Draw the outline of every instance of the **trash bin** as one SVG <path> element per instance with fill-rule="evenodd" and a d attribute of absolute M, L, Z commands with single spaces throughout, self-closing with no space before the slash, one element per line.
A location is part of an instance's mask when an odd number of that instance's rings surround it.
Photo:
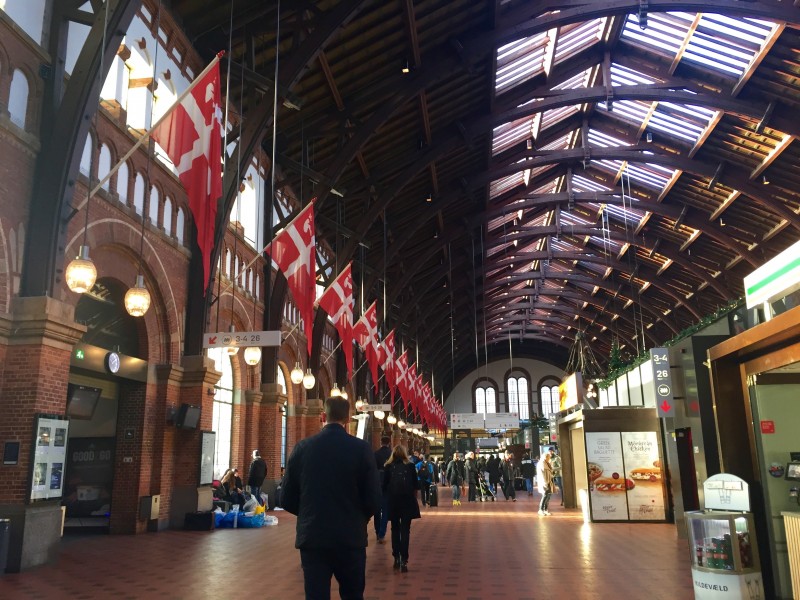
<path fill-rule="evenodd" d="M 4 574 L 6 570 L 8 554 L 10 542 L 10 529 L 11 523 L 10 519 L 0 519 L 0 577 Z"/>

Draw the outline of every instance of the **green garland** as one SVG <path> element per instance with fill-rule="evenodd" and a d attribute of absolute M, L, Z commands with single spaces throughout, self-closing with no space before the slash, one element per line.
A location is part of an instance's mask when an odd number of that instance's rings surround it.
<path fill-rule="evenodd" d="M 621 357 L 618 342 L 615 338 L 612 344 L 608 365 L 608 372 L 605 378 L 596 383 L 600 389 L 606 389 L 615 382 L 618 377 L 645 362 L 649 359 L 649 353 L 646 352 L 626 361 Z M 664 346 L 670 347 L 708 327 L 742 305 L 744 298 L 738 298 L 720 307 L 713 313 L 701 319 L 696 323 L 681 331 L 671 339 L 665 342 Z"/>

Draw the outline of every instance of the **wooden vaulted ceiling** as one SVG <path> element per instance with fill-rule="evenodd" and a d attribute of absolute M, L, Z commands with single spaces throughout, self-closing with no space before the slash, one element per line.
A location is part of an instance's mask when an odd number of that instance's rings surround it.
<path fill-rule="evenodd" d="M 786 2 L 727 0 L 687 1 L 589 0 L 349 0 L 310 2 L 237 0 L 231 3 L 173 0 L 170 7 L 199 52 L 209 58 L 232 39 L 232 101 L 244 107 L 241 127 L 233 132 L 243 145 L 243 161 L 257 144 L 272 154 L 272 82 L 275 78 L 276 34 L 280 20 L 278 63 L 277 179 L 301 204 L 316 195 L 318 235 L 335 254 L 335 264 L 320 265 L 320 277 L 327 281 L 352 258 L 357 288 L 364 290 L 365 302 L 386 297 L 386 330 L 396 327 L 403 344 L 419 349 L 422 370 L 434 374 L 437 391 L 448 391 L 460 375 L 494 356 L 527 355 L 563 364 L 577 332 L 583 332 L 598 356 L 606 356 L 615 337 L 632 352 L 661 343 L 742 293 L 743 276 L 798 239 L 800 228 L 800 148 L 795 141 L 800 125 L 794 116 L 800 105 L 800 10 Z"/>

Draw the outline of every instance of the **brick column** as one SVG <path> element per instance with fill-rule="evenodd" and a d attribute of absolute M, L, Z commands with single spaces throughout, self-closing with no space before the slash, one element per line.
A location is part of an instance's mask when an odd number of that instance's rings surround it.
<path fill-rule="evenodd" d="M 203 355 L 183 356 L 182 365 L 183 374 L 179 402 L 202 406 L 199 426 L 192 430 L 176 429 L 174 435 L 174 480 L 169 517 L 171 526 L 178 528 L 183 526 L 184 517 L 187 512 L 212 509 L 210 486 L 199 487 L 198 482 L 200 459 L 201 430 L 212 431 L 214 386 L 222 375 L 214 368 L 214 361 Z"/>
<path fill-rule="evenodd" d="M 58 500 L 44 501 L 28 504 L 32 451 L 36 436 L 33 430 L 37 413 L 65 415 L 70 361 L 74 345 L 80 340 L 87 328 L 74 322 L 74 307 L 49 297 L 15 297 L 12 302 L 12 313 L 0 320 L 0 345 L 7 345 L 0 389 L 0 439 L 4 441 L 18 441 L 20 445 L 18 465 L 3 466 L 3 484 L 0 488 L 0 518 L 11 518 L 11 536 L 7 568 L 11 573 L 47 562 L 51 549 L 60 539 L 61 511 Z"/>
<path fill-rule="evenodd" d="M 155 366 L 156 382 L 156 396 L 151 402 L 153 419 L 146 427 L 142 426 L 141 433 L 153 436 L 152 454 L 149 458 L 152 465 L 152 482 L 149 490 L 142 490 L 142 495 L 160 494 L 161 498 L 157 527 L 161 529 L 168 527 L 172 492 L 175 479 L 176 437 L 176 428 L 166 422 L 180 407 L 181 389 L 184 372 L 180 366 L 171 364 Z M 118 427 L 117 444 L 127 444 L 130 442 L 124 439 L 124 428 Z M 117 472 L 122 474 L 128 465 L 122 464 Z M 150 468 L 143 459 L 141 466 L 142 470 Z M 119 465 L 120 452 L 116 458 Z M 147 439 L 142 439 L 142 443 L 147 443 Z"/>
<path fill-rule="evenodd" d="M 260 440 L 263 419 L 262 414 L 264 393 L 259 390 L 245 390 L 244 395 L 244 402 L 241 408 L 241 443 L 240 454 L 234 461 L 240 469 L 244 485 L 247 485 L 247 478 L 250 464 L 252 460 L 252 451 L 257 449 L 267 463 L 269 470 L 268 449 Z"/>
<path fill-rule="evenodd" d="M 322 427 L 322 415 L 324 412 L 324 404 L 322 400 L 316 399 L 310 399 L 306 401 L 306 416 L 305 437 L 309 437 L 319 432 Z"/>
<path fill-rule="evenodd" d="M 380 446 L 380 439 L 382 435 L 384 423 L 383 420 L 379 420 L 373 417 L 371 422 L 370 441 L 372 448 L 376 451 Z"/>
<path fill-rule="evenodd" d="M 276 482 L 280 479 L 281 435 L 281 428 L 282 410 L 287 398 L 279 384 L 261 384 L 262 397 L 258 431 L 258 443 L 261 454 L 267 464 L 268 480 Z"/>

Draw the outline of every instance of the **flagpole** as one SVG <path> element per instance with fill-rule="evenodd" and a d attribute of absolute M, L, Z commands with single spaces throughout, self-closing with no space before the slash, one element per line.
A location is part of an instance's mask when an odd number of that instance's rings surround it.
<path fill-rule="evenodd" d="M 106 176 L 97 183 L 95 187 L 91 190 L 89 196 L 93 196 L 100 191 L 104 184 L 108 182 L 112 176 L 134 153 L 140 147 L 150 138 L 152 133 L 172 112 L 192 91 L 203 77 L 216 65 L 225 53 L 225 50 L 219 52 L 209 64 L 190 84 L 187 88 L 175 101 L 168 111 L 163 115 L 143 134 L 123 157 L 110 170 Z"/>

